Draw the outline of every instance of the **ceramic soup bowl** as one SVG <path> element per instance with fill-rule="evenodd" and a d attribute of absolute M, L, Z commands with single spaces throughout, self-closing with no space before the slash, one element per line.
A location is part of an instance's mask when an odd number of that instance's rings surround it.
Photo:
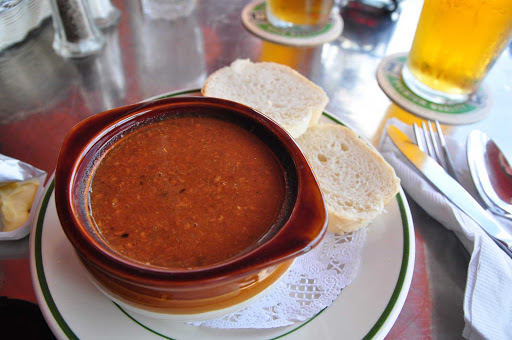
<path fill-rule="evenodd" d="M 244 105 L 220 99 L 199 97 L 185 97 L 151 101 L 118 108 L 92 116 L 75 126 L 64 141 L 58 160 L 55 178 L 55 198 L 60 222 L 80 261 L 97 287 L 112 300 L 133 311 L 155 317 L 189 321 L 213 318 L 239 309 L 265 292 L 283 276 L 296 257 L 309 251 L 319 243 L 326 232 L 327 214 L 321 192 L 313 172 L 297 144 L 278 124 L 260 113 Z"/>

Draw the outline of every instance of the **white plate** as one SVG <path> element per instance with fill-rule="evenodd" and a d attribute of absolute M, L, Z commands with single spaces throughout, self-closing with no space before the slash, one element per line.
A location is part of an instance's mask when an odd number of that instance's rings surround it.
<path fill-rule="evenodd" d="M 409 208 L 403 190 L 386 207 L 386 212 L 378 217 L 368 229 L 366 244 L 363 251 L 360 270 L 355 280 L 343 290 L 333 304 L 308 321 L 281 328 L 269 329 L 224 330 L 199 327 L 183 323 L 152 319 L 131 314 L 112 302 L 96 289 L 87 277 L 61 227 L 57 216 L 54 198 L 54 183 L 52 178 L 46 191 L 30 241 L 30 259 L 33 285 L 40 308 L 51 329 L 59 339 L 104 339 L 269 339 L 281 337 L 288 339 L 363 339 L 382 339 L 388 333 L 403 307 L 412 279 L 415 249 L 413 225 Z M 168 95 L 198 95 L 197 89 Z M 334 123 L 342 124 L 329 114 L 324 113 L 324 120 Z"/>

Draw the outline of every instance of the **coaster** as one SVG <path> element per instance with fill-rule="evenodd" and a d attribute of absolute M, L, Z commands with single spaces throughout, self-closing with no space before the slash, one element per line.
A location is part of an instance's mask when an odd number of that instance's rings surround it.
<path fill-rule="evenodd" d="M 411 91 L 403 81 L 401 73 L 402 68 L 407 58 L 407 53 L 400 53 L 391 55 L 383 59 L 379 65 L 377 71 L 377 80 L 381 88 L 392 101 L 406 110 L 414 114 L 430 120 L 437 120 L 441 123 L 450 124 L 466 124 L 473 123 L 482 119 L 488 114 L 491 103 L 491 99 L 489 93 L 485 87 L 481 87 L 467 102 L 455 104 L 437 104 L 420 97 Z"/>
<path fill-rule="evenodd" d="M 286 45 L 308 47 L 320 45 L 333 40 L 340 36 L 343 29 L 343 21 L 340 15 L 337 11 L 332 11 L 329 21 L 325 27 L 313 32 L 298 32 L 292 29 L 274 27 L 267 21 L 265 9 L 266 4 L 264 0 L 259 0 L 250 3 L 242 10 L 242 22 L 247 29 L 254 34 L 266 40 L 277 43 Z"/>

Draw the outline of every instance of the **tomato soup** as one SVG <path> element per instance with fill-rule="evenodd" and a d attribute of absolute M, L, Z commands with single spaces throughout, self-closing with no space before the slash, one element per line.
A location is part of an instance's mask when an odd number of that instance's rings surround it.
<path fill-rule="evenodd" d="M 90 194 L 91 213 L 97 227 L 108 243 L 118 252 L 132 259 L 151 265 L 172 268 L 187 268 L 200 267 L 224 261 L 241 253 L 263 237 L 275 223 L 283 208 L 285 189 L 284 173 L 277 158 L 264 142 L 247 130 L 232 123 L 205 116 L 184 116 L 154 122 L 138 128 L 122 138 L 111 147 L 100 160 L 92 179 Z"/>

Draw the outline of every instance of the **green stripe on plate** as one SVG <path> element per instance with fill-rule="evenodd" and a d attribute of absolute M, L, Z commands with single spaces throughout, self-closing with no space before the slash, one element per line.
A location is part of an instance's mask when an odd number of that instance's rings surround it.
<path fill-rule="evenodd" d="M 35 254 L 34 252 L 37 277 L 41 290 L 47 305 L 57 323 L 66 336 L 70 339 L 79 339 L 73 332 L 65 321 L 58 309 L 49 290 L 44 271 L 44 268 L 42 262 L 42 253 L 41 249 L 42 245 L 41 241 L 44 219 L 49 201 L 55 185 L 54 178 L 49 185 L 42 203 L 37 222 L 35 233 Z"/>
<path fill-rule="evenodd" d="M 155 331 L 141 323 L 134 318 L 125 311 L 124 309 L 114 302 L 113 302 L 116 307 L 126 316 L 131 320 L 143 328 L 156 335 L 161 337 L 165 339 L 174 340 L 176 339 L 169 337 L 168 337 L 160 333 Z"/>
<path fill-rule="evenodd" d="M 397 283 L 389 302 L 382 314 L 374 326 L 363 339 L 364 340 L 372 339 L 380 330 L 390 315 L 396 304 L 403 287 L 405 280 L 408 265 L 410 258 L 409 226 L 404 203 L 401 194 L 397 194 L 397 199 L 399 206 L 403 226 L 404 238 L 404 243 L 402 260 L 401 267 Z"/>

